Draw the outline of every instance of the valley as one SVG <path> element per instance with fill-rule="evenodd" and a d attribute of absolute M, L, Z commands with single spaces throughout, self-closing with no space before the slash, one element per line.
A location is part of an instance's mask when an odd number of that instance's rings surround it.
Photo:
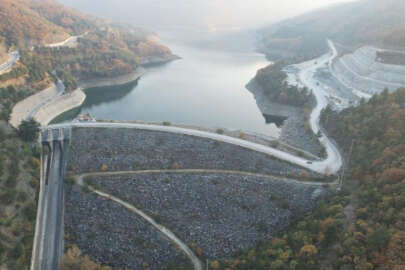
<path fill-rule="evenodd" d="M 73 269 L 100 270 L 140 269 L 149 270 L 216 270 L 377 269 L 381 270 L 400 269 L 404 266 L 405 182 L 404 151 L 405 125 L 405 68 L 402 31 L 405 23 L 399 10 L 405 6 L 400 0 L 388 0 L 395 9 L 377 0 L 362 0 L 335 5 L 255 29 L 218 27 L 213 23 L 204 28 L 163 26 L 160 32 L 85 14 L 52 0 L 0 0 L 0 219 L 0 269 L 62 270 Z"/>

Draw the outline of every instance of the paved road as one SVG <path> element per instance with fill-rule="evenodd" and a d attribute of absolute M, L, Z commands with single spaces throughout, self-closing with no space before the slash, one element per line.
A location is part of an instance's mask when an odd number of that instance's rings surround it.
<path fill-rule="evenodd" d="M 286 152 L 263 145 L 247 141 L 241 139 L 204 131 L 183 128 L 170 126 L 151 125 L 147 124 L 125 123 L 92 122 L 86 122 L 84 123 L 68 123 L 52 125 L 44 128 L 47 129 L 76 127 L 99 128 L 122 128 L 137 129 L 181 134 L 205 138 L 236 145 L 244 148 L 263 153 L 308 169 L 322 174 L 326 171 L 331 174 L 336 173 L 340 168 L 341 164 L 329 164 L 329 162 L 333 162 L 334 158 L 330 158 L 326 161 L 310 161 Z"/>
<path fill-rule="evenodd" d="M 15 63 L 19 60 L 20 56 L 19 52 L 18 51 L 14 51 L 8 54 L 10 58 L 7 61 L 0 65 L 0 74 L 4 73 L 6 71 L 10 68 L 15 65 Z"/>
<path fill-rule="evenodd" d="M 327 174 L 332 173 L 336 173 L 341 167 L 343 163 L 341 155 L 337 148 L 330 140 L 322 130 L 320 126 L 320 116 L 323 109 L 326 108 L 329 102 L 327 98 L 328 97 L 327 88 L 329 87 L 323 84 L 314 78 L 316 71 L 323 66 L 332 62 L 337 56 L 337 51 L 330 49 L 332 51 L 316 59 L 309 61 L 313 64 L 302 64 L 296 66 L 300 69 L 298 76 L 301 83 L 309 89 L 311 89 L 316 98 L 317 104 L 310 116 L 310 125 L 312 130 L 316 135 L 320 130 L 321 134 L 320 142 L 325 148 L 327 155 L 326 159 L 318 162 L 314 162 L 314 165 L 318 172 L 321 170 L 322 172 Z"/>
<path fill-rule="evenodd" d="M 149 216 L 147 214 L 128 203 L 123 201 L 120 199 L 111 195 L 95 189 L 89 185 L 89 189 L 93 192 L 103 197 L 113 201 L 117 203 L 131 211 L 140 216 L 149 223 L 160 232 L 181 249 L 189 258 L 193 264 L 195 270 L 202 270 L 202 263 L 192 250 L 171 231 L 165 227 L 159 224 Z M 95 174 L 87 174 L 76 176 L 76 183 L 82 186 L 84 185 L 83 180 L 84 177 L 95 175 L 99 175 L 97 173 Z"/>
<path fill-rule="evenodd" d="M 57 92 L 52 96 L 44 100 L 39 104 L 35 106 L 31 112 L 30 112 L 26 118 L 27 119 L 34 118 L 35 116 L 42 107 L 56 99 L 58 97 L 64 94 L 65 92 L 65 87 L 63 83 L 59 78 L 56 84 Z"/>

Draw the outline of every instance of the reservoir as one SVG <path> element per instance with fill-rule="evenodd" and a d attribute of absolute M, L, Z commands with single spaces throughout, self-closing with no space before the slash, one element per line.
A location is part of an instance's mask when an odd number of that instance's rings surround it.
<path fill-rule="evenodd" d="M 145 75 L 136 83 L 123 87 L 112 87 L 86 90 L 87 98 L 80 110 L 66 120 L 71 120 L 78 114 L 89 113 L 97 119 L 110 120 L 134 120 L 156 122 L 167 122 L 216 128 L 238 129 L 273 136 L 278 136 L 279 130 L 275 124 L 268 121 L 261 113 L 252 94 L 244 87 L 255 75 L 257 71 L 269 64 L 264 55 L 257 53 L 253 50 L 228 50 L 223 46 L 219 49 L 215 49 L 215 43 L 211 43 L 207 46 L 199 46 L 195 44 L 185 44 L 178 40 L 169 39 L 162 42 L 169 46 L 173 53 L 181 57 L 181 59 L 160 66 L 148 67 Z"/>

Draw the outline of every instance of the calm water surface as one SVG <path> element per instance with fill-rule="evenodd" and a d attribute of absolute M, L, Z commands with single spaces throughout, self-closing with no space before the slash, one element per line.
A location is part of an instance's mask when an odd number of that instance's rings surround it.
<path fill-rule="evenodd" d="M 146 74 L 140 79 L 138 83 L 126 88 L 105 88 L 101 90 L 90 90 L 86 101 L 78 113 L 89 113 L 97 119 L 126 120 L 137 120 L 159 122 L 168 121 L 174 123 L 188 124 L 208 127 L 238 129 L 270 135 L 277 136 L 279 131 L 273 123 L 266 124 L 266 120 L 259 110 L 253 95 L 244 87 L 258 70 L 270 64 L 261 54 L 199 48 L 190 46 L 167 43 L 174 53 L 183 58 L 162 66 L 148 68 Z"/>

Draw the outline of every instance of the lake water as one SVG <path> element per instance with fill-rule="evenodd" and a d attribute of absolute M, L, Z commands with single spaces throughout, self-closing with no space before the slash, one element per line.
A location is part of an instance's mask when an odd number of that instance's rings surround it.
<path fill-rule="evenodd" d="M 146 74 L 135 84 L 124 87 L 107 88 L 87 91 L 88 96 L 86 102 L 75 115 L 89 112 L 96 119 L 127 120 L 136 120 L 156 122 L 168 121 L 174 123 L 220 128 L 239 129 L 278 137 L 279 130 L 274 123 L 268 123 L 258 108 L 254 97 L 244 86 L 253 78 L 259 68 L 266 67 L 269 63 L 262 54 L 251 52 L 219 49 L 215 50 L 213 46 L 199 47 L 191 45 L 180 45 L 173 42 L 163 42 L 168 45 L 175 54 L 179 55 L 182 59 L 160 66 L 148 68 Z"/>

